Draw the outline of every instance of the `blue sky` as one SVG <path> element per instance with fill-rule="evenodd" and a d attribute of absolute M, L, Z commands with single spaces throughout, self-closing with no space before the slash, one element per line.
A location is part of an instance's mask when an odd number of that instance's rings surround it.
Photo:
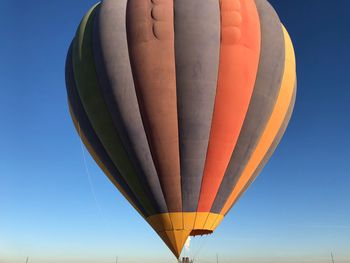
<path fill-rule="evenodd" d="M 120 262 L 174 262 L 174 258 L 157 236 L 115 189 L 84 150 L 91 186 L 85 166 L 80 141 L 70 119 L 67 106 L 64 78 L 64 64 L 67 49 L 82 16 L 94 2 L 90 0 L 32 1 L 1 0 L 0 5 L 0 84 L 0 139 L 0 263 L 25 262 L 26 255 L 30 257 L 30 262 L 47 263 L 114 262 L 117 254 Z M 283 140 L 265 169 L 211 237 L 192 239 L 191 249 L 186 254 L 197 257 L 198 262 L 214 262 L 218 253 L 221 262 L 262 263 L 304 262 L 313 263 L 330 262 L 330 252 L 333 251 L 337 263 L 350 262 L 350 84 L 350 59 L 349 0 L 339 0 L 335 2 L 311 0 L 280 1 L 274 0 L 273 4 L 290 33 L 296 49 L 298 73 L 298 93 L 294 114 Z"/>

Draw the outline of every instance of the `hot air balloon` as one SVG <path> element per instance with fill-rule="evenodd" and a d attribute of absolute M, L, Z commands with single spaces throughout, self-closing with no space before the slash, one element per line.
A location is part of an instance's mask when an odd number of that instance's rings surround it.
<path fill-rule="evenodd" d="M 257 176 L 274 151 L 285 131 L 291 116 L 296 96 L 296 72 L 295 57 L 290 37 L 267 0 L 105 0 L 90 9 L 81 22 L 68 52 L 66 63 L 66 81 L 70 113 L 80 136 L 93 158 L 113 183 L 131 204 L 151 226 L 174 254 L 178 258 L 188 236 L 193 236 L 213 233 L 224 217 Z"/>

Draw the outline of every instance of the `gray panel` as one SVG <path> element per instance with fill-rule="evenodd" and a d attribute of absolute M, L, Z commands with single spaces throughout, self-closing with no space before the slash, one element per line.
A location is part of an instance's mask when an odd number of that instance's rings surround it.
<path fill-rule="evenodd" d="M 261 44 L 261 52 L 257 77 L 252 97 L 246 117 L 239 137 L 215 200 L 211 210 L 213 212 L 220 212 L 247 163 L 257 144 L 275 105 L 280 88 L 283 74 L 285 59 L 285 46 L 284 37 L 280 21 L 276 13 L 269 3 L 265 0 L 255 0 L 260 18 L 262 43 Z"/>
<path fill-rule="evenodd" d="M 219 60 L 220 42 L 220 12 L 218 0 L 178 0 L 174 2 L 175 44 L 177 97 L 179 128 L 181 176 L 183 207 L 183 211 L 196 211 L 199 197 L 209 137 L 214 105 L 216 91 Z"/>
<path fill-rule="evenodd" d="M 120 186 L 125 192 L 133 203 L 140 211 L 146 218 L 148 215 L 132 192 L 123 178 L 119 173 L 117 169 L 108 155 L 95 132 L 87 116 L 79 97 L 75 82 L 72 63 L 72 47 L 70 47 L 67 55 L 66 62 L 65 74 L 66 80 L 66 86 L 68 98 L 73 113 L 77 120 L 82 133 L 84 134 L 87 140 L 100 160 L 109 172 Z"/>
<path fill-rule="evenodd" d="M 98 82 L 93 54 L 93 32 L 96 10 L 100 9 L 98 3 L 88 11 L 81 22 L 74 41 L 72 55 L 74 76 L 76 81 L 76 85 L 81 101 L 89 120 L 110 158 L 133 192 L 138 198 L 146 211 L 150 214 L 156 214 L 155 207 L 152 203 L 142 178 L 137 172 L 124 147 L 121 139 L 112 121 L 110 113 L 106 105 Z"/>
<path fill-rule="evenodd" d="M 94 57 L 101 90 L 115 126 L 122 140 L 123 144 L 135 166 L 146 185 L 146 187 L 149 191 L 157 212 L 167 212 L 167 208 L 154 164 L 152 158 L 143 125 L 137 100 L 131 69 L 128 49 L 126 29 L 126 10 L 127 0 L 104 0 L 96 17 L 94 29 Z"/>
<path fill-rule="evenodd" d="M 248 182 L 244 187 L 239 195 L 236 200 L 228 210 L 227 214 L 230 210 L 241 197 L 250 186 L 253 183 L 264 167 L 269 160 L 279 144 L 285 132 L 289 122 L 291 118 L 295 103 L 296 96 L 296 92 L 297 88 L 295 87 L 293 92 L 293 96 L 292 101 L 289 107 L 284 120 L 281 127 L 278 132 L 273 142 L 268 151 L 259 165 Z"/>

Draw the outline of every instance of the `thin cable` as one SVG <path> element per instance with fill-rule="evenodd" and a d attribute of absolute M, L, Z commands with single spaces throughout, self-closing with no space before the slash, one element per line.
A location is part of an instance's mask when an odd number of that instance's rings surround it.
<path fill-rule="evenodd" d="M 208 241 L 208 238 L 207 237 L 203 240 L 201 236 L 201 241 L 202 241 L 199 248 L 198 249 L 194 254 L 193 259 L 194 261 L 201 250 Z"/>
<path fill-rule="evenodd" d="M 95 189 L 93 185 L 92 178 L 89 170 L 87 164 L 86 155 L 85 157 L 85 152 L 82 140 L 80 125 L 79 121 L 77 121 L 78 125 L 78 130 L 80 138 L 80 144 L 83 157 L 84 164 L 86 173 L 90 187 L 91 192 L 93 196 L 95 203 L 96 206 L 99 212 L 99 214 L 102 219 L 102 220 L 106 226 L 108 225 L 106 220 L 104 216 L 103 217 L 103 212 L 99 202 L 98 201 L 96 194 Z"/>

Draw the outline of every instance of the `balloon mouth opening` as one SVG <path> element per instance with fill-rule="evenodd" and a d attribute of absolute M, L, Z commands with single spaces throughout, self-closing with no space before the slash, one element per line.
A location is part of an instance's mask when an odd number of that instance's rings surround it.
<path fill-rule="evenodd" d="M 194 229 L 190 232 L 190 236 L 199 236 L 212 234 L 213 232 L 212 230 L 202 229 Z"/>

